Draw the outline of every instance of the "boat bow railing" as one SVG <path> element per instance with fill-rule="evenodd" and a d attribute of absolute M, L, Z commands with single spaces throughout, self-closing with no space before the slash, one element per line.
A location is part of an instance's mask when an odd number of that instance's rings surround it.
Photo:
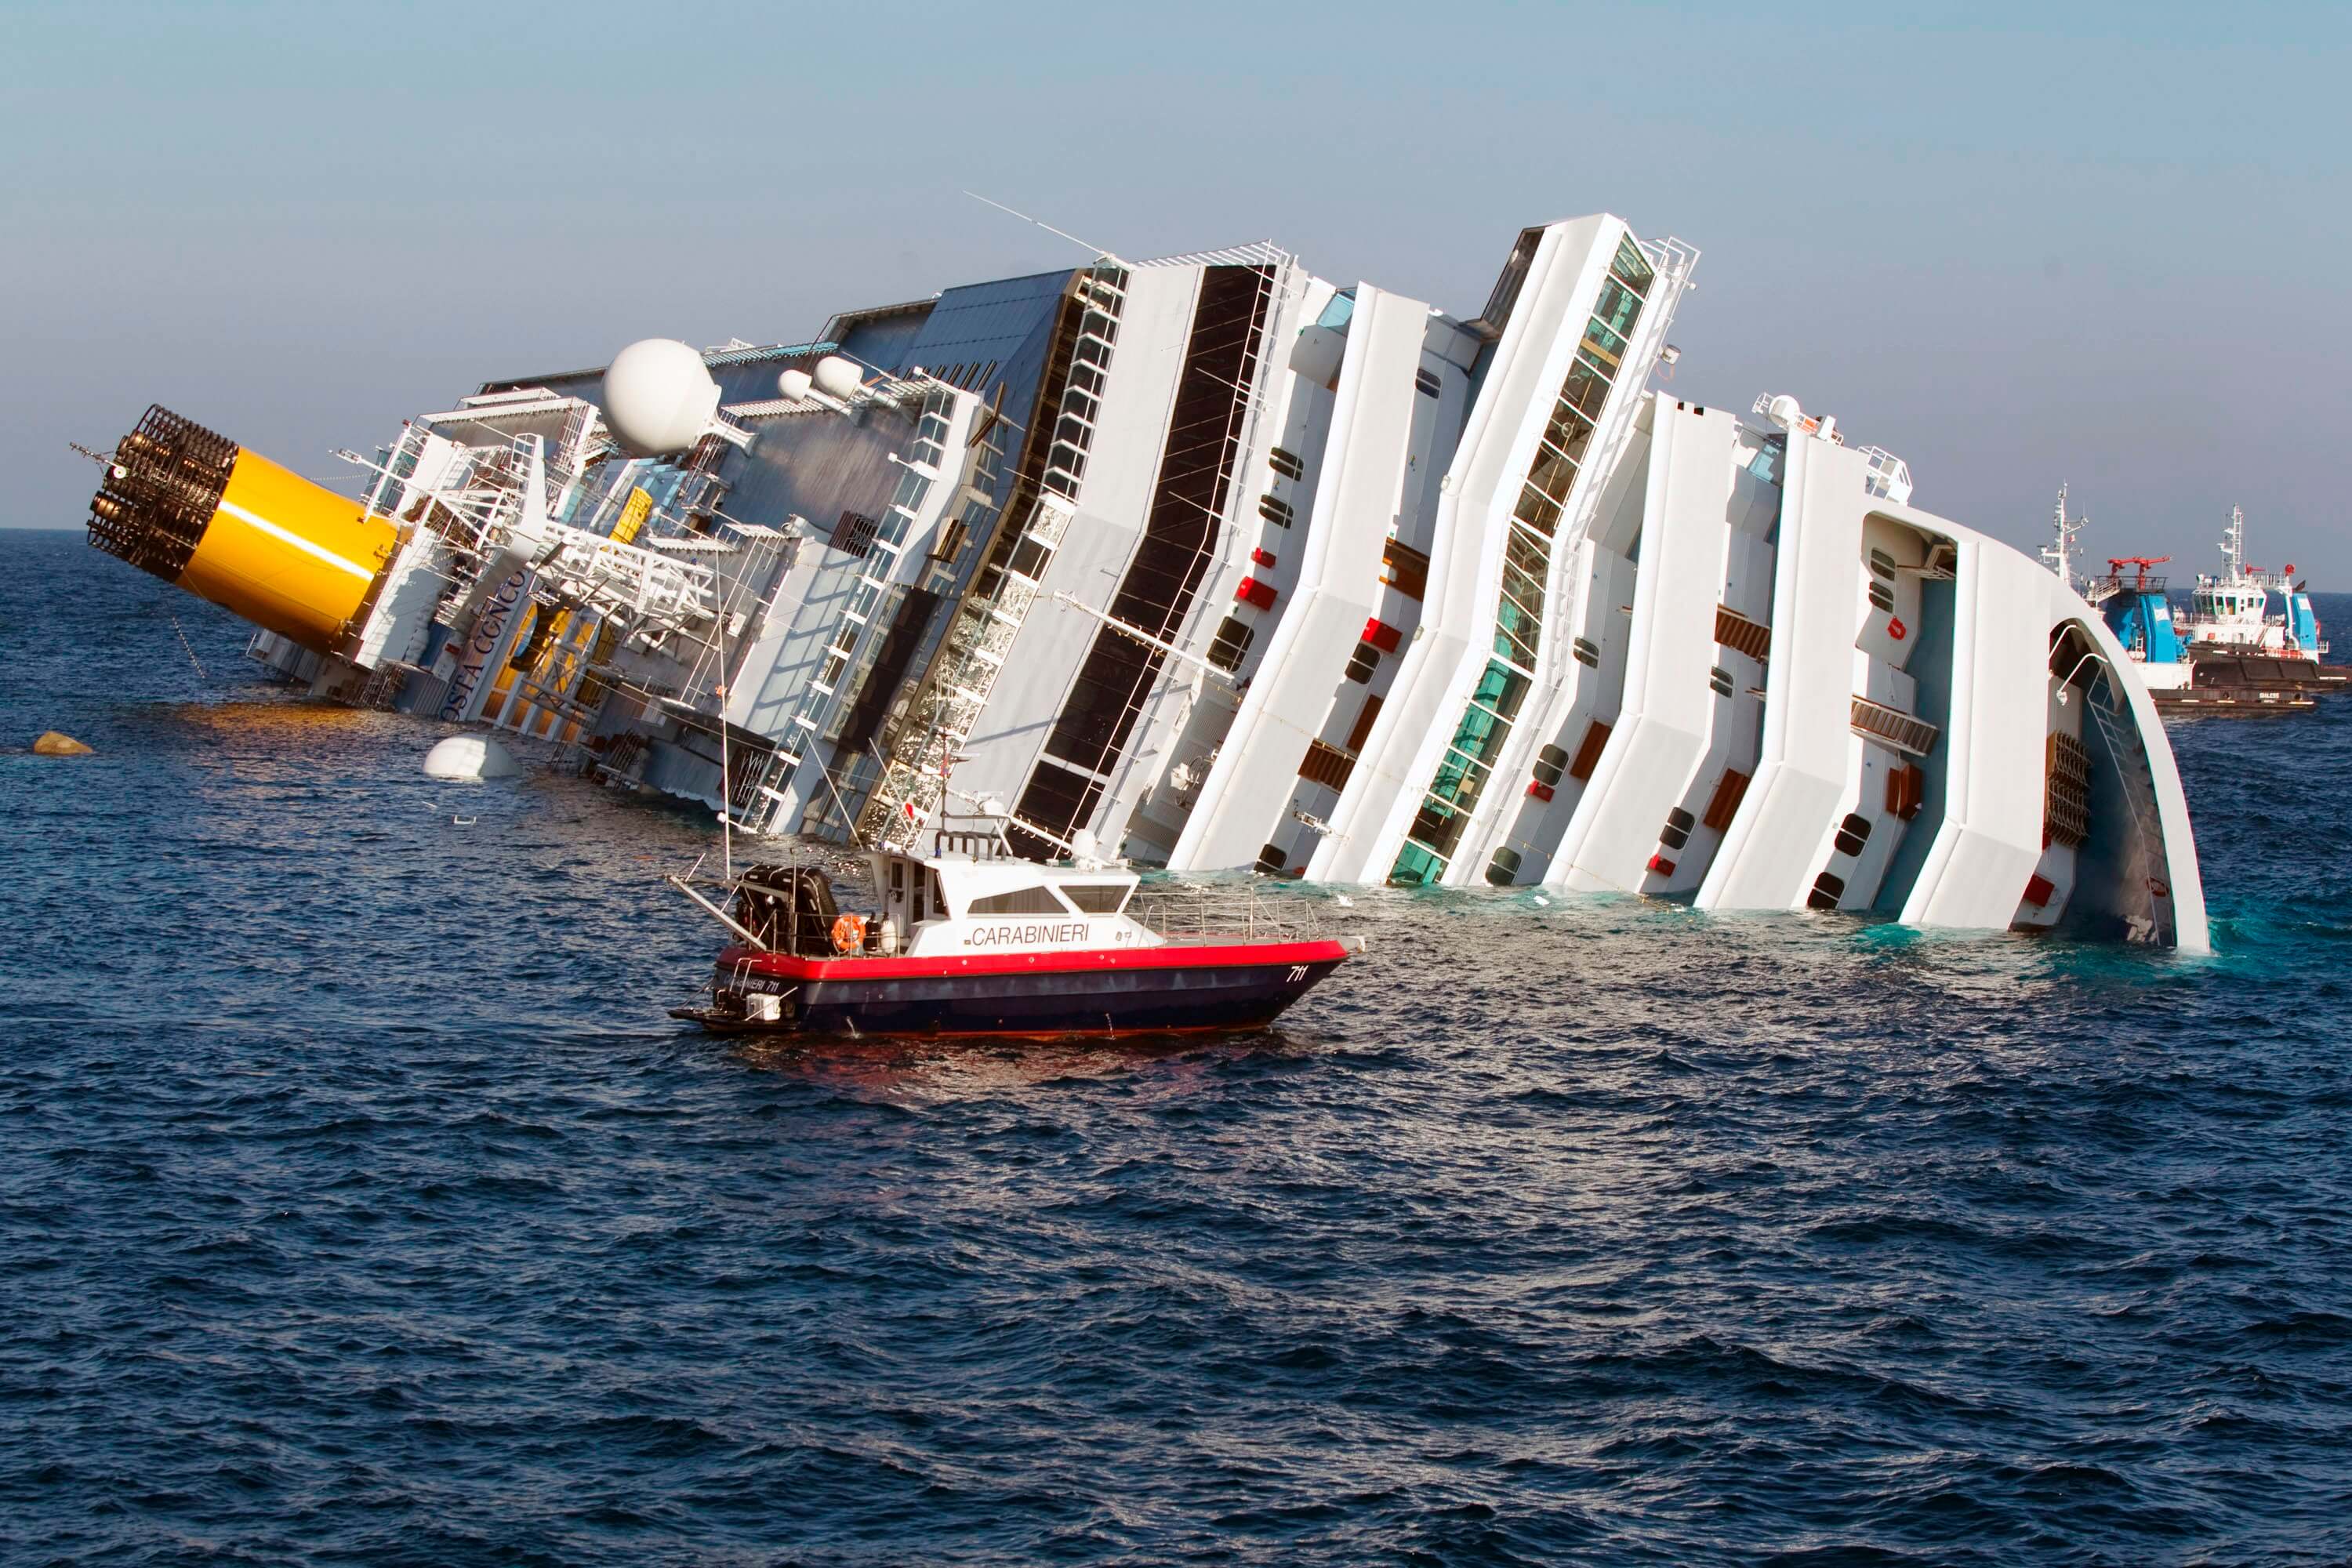
<path fill-rule="evenodd" d="M 1255 884 L 1178 884 L 1141 888 L 1130 901 L 1126 912 L 1143 925 L 1171 940 L 1189 941 L 1216 938 L 1313 940 L 1323 934 L 1316 905 L 1306 900 L 1262 896 Z"/>

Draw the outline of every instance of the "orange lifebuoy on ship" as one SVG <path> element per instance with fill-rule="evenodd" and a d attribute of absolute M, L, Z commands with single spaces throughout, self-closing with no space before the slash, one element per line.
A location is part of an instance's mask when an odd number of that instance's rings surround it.
<path fill-rule="evenodd" d="M 845 913 L 839 916 L 831 927 L 831 937 L 835 952 L 848 954 L 863 951 L 867 921 L 862 916 L 853 913 Z"/>

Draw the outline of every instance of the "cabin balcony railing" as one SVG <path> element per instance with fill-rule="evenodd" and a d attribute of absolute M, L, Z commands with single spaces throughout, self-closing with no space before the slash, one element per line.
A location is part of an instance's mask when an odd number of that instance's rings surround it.
<path fill-rule="evenodd" d="M 1852 699 L 1851 727 L 1857 732 L 1909 754 L 1923 757 L 1931 753 L 1939 733 L 1937 727 L 1883 703 L 1857 695 Z"/>

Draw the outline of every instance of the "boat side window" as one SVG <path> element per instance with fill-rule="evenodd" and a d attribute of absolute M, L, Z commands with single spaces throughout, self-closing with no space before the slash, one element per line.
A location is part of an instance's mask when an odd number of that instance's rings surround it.
<path fill-rule="evenodd" d="M 1034 886 L 1005 892 L 982 896 L 969 900 L 968 914 L 973 916 L 1020 914 L 1064 914 L 1069 912 L 1050 889 L 1044 886 Z"/>
<path fill-rule="evenodd" d="M 948 900 L 945 897 L 942 885 L 935 871 L 928 874 L 928 879 L 930 889 L 930 903 L 940 919 L 952 918 Z"/>
<path fill-rule="evenodd" d="M 1080 912 L 1093 914 L 1116 914 L 1123 908 L 1132 889 L 1126 885 L 1114 884 L 1110 885 L 1066 885 L 1061 891 Z"/>

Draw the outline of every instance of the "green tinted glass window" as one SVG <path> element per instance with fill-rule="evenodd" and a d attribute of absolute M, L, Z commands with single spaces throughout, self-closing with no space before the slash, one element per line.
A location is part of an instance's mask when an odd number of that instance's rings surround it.
<path fill-rule="evenodd" d="M 1629 334 L 1640 313 L 1643 300 L 1613 279 L 1604 281 L 1593 312 L 1594 321 L 1619 334 Z"/>
<path fill-rule="evenodd" d="M 1654 270 L 1630 236 L 1622 237 L 1612 265 L 1612 272 L 1635 292 L 1645 296 L 1654 276 Z"/>

